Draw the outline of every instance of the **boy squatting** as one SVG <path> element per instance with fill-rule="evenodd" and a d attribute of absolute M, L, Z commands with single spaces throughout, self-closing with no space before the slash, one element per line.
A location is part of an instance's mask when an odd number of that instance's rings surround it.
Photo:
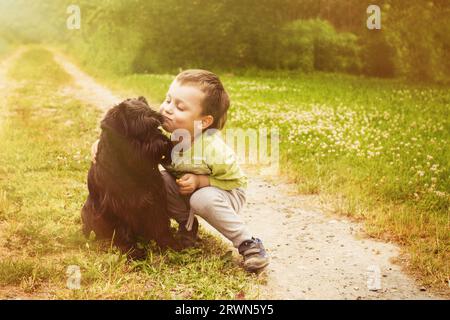
<path fill-rule="evenodd" d="M 254 238 L 238 214 L 245 204 L 246 198 L 245 189 L 247 185 L 247 178 L 239 166 L 233 150 L 225 144 L 218 131 L 224 127 L 230 102 L 228 95 L 217 75 L 209 71 L 193 69 L 184 71 L 177 75 L 170 86 L 165 100 L 160 107 L 160 112 L 165 119 L 161 129 L 167 136 L 182 132 L 184 137 L 191 137 L 190 141 L 174 141 L 175 146 L 179 143 L 183 143 L 182 152 L 177 153 L 172 150 L 172 163 L 165 166 L 162 173 L 167 193 L 167 204 L 169 216 L 177 221 L 179 225 L 177 236 L 185 246 L 194 246 L 197 240 L 198 222 L 195 214 L 200 216 L 233 243 L 243 257 L 245 270 L 252 272 L 262 269 L 269 264 L 269 258 L 260 239 Z M 195 157 L 197 147 L 202 147 L 200 159 Z M 94 162 L 98 140 L 93 146 L 92 151 Z"/>

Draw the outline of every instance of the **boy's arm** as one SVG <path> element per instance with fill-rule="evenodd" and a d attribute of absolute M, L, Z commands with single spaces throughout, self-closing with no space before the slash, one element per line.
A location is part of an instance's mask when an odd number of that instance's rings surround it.
<path fill-rule="evenodd" d="M 210 186 L 210 179 L 209 175 L 197 175 L 198 182 L 198 186 L 197 189 L 205 187 Z"/>
<path fill-rule="evenodd" d="M 206 161 L 211 170 L 211 174 L 209 177 L 209 181 L 210 185 L 225 190 L 231 190 L 237 188 L 245 188 L 247 184 L 247 178 L 239 166 L 237 158 L 233 150 L 221 140 L 215 147 L 211 148 L 205 152 L 206 157 Z"/>
<path fill-rule="evenodd" d="M 189 194 L 200 188 L 208 186 L 213 186 L 225 190 L 231 190 L 237 188 L 245 188 L 247 185 L 247 178 L 240 168 L 234 151 L 220 139 L 216 139 L 205 148 L 205 161 L 210 169 L 211 173 L 210 175 L 199 175 L 188 173 L 176 181 L 180 188 L 180 193 L 185 194 Z"/>
<path fill-rule="evenodd" d="M 176 182 L 179 186 L 179 190 L 181 194 L 190 194 L 194 192 L 196 190 L 205 187 L 210 186 L 209 177 L 209 175 L 200 175 L 189 173 L 185 174 L 181 177 L 182 178 L 176 180 Z"/>
<path fill-rule="evenodd" d="M 228 171 L 230 172 L 223 171 L 224 174 L 222 174 L 222 171 L 217 170 L 213 177 L 212 175 L 209 177 L 209 181 L 210 185 L 225 190 L 231 190 L 237 188 L 245 188 L 247 184 L 247 179 L 245 175 L 236 175 L 236 177 L 234 178 L 230 178 L 234 175 L 228 173 L 233 173 L 233 171 Z"/>

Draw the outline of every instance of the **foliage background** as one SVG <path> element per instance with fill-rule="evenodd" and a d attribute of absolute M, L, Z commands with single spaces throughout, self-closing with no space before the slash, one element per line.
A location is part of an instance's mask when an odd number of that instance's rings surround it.
<path fill-rule="evenodd" d="M 223 0 L 219 1 L 197 0 L 120 0 L 94 1 L 80 0 L 76 2 L 64 0 L 35 1 L 25 0 L 4 0 L 0 5 L 0 39 L 0 51 L 5 42 L 50 42 L 62 45 L 92 66 L 121 74 L 174 72 L 181 68 L 204 68 L 223 71 L 233 71 L 245 69 L 286 69 L 304 72 L 317 71 L 341 72 L 383 77 L 405 77 L 413 80 L 444 82 L 450 78 L 450 18 L 450 0 L 421 1 L 391 0 L 380 1 L 340 0 Z M 368 30 L 366 26 L 368 4 L 378 4 L 382 10 L 382 30 Z M 68 30 L 66 24 L 68 4 L 80 5 L 82 15 L 81 30 Z"/>

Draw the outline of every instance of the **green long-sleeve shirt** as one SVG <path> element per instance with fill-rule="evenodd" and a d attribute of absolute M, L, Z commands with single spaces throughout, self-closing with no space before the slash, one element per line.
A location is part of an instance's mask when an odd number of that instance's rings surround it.
<path fill-rule="evenodd" d="M 225 190 L 231 190 L 237 188 L 247 188 L 247 177 L 241 169 L 238 163 L 237 158 L 234 152 L 222 139 L 218 130 L 212 134 L 205 132 L 199 137 L 195 139 L 190 148 L 182 152 L 173 152 L 172 163 L 163 167 L 178 179 L 184 174 L 189 173 L 205 175 L 209 175 L 209 179 L 210 185 Z M 164 132 L 169 136 L 171 133 Z"/>

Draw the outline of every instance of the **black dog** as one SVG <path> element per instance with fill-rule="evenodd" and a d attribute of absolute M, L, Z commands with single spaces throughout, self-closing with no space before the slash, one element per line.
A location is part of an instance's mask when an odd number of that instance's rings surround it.
<path fill-rule="evenodd" d="M 172 236 L 170 229 L 170 222 L 167 212 L 165 187 L 157 164 L 170 161 L 171 141 L 157 129 L 163 121 L 162 116 L 149 107 L 144 97 L 137 99 L 128 99 L 109 110 L 101 123 L 101 134 L 95 163 L 92 163 L 88 175 L 89 196 L 82 210 L 83 233 L 88 236 L 91 231 L 95 232 L 97 239 L 113 239 L 113 243 L 123 252 L 127 252 L 131 258 L 143 258 L 146 253 L 143 249 L 139 249 L 136 245 L 139 240 L 147 241 L 155 240 L 159 246 L 163 248 L 170 247 L 176 250 L 181 249 Z"/>

